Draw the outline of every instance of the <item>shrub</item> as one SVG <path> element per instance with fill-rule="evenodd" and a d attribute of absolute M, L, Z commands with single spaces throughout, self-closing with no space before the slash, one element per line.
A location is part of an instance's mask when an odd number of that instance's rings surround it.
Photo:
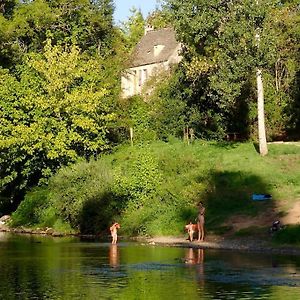
<path fill-rule="evenodd" d="M 275 243 L 286 244 L 300 244 L 300 225 L 288 225 L 279 231 L 273 236 L 273 240 Z"/>
<path fill-rule="evenodd" d="M 38 187 L 27 193 L 24 200 L 21 203 L 16 211 L 12 215 L 12 221 L 11 226 L 27 226 L 34 225 L 40 223 L 40 214 L 45 211 L 46 207 L 48 204 L 48 200 L 49 190 L 45 187 Z"/>
<path fill-rule="evenodd" d="M 55 209 L 62 220 L 70 224 L 72 228 L 79 230 L 84 233 L 94 233 L 106 227 L 113 214 L 115 204 L 112 198 L 111 188 L 112 180 L 111 170 L 107 162 L 104 159 L 99 161 L 81 162 L 61 170 L 57 175 L 53 177 L 49 184 L 49 188 L 51 191 L 50 200 L 51 204 Z"/>

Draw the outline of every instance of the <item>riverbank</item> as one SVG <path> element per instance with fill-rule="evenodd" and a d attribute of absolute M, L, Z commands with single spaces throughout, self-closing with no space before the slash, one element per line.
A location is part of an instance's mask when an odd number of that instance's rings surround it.
<path fill-rule="evenodd" d="M 192 242 L 189 241 L 186 236 L 175 237 L 171 236 L 164 236 L 147 238 L 143 237 L 130 238 L 135 241 L 148 244 L 154 246 L 158 245 L 172 247 L 192 248 L 199 249 L 211 249 L 228 250 L 241 251 L 276 254 L 295 255 L 300 255 L 300 246 L 282 245 L 273 245 L 270 238 L 269 240 L 250 237 L 244 238 L 237 238 L 217 236 L 207 236 L 207 240 L 199 243 L 196 239 Z M 5 232 L 15 234 L 40 235 L 44 236 L 61 237 L 71 236 L 86 239 L 96 239 L 100 237 L 96 235 L 86 235 L 78 233 L 64 233 L 55 231 L 51 228 L 42 229 L 38 228 L 34 229 L 26 228 L 11 228 L 6 225 L 0 224 L 0 232 Z M 121 236 L 119 239 L 120 243 L 124 239 L 128 239 Z M 102 237 L 109 240 L 109 236 Z"/>
<path fill-rule="evenodd" d="M 71 232 L 75 229 L 85 233 L 107 233 L 107 228 L 115 220 L 122 225 L 120 233 L 127 236 L 139 235 L 152 236 L 181 236 L 184 226 L 197 217 L 197 203 L 201 200 L 206 208 L 206 230 L 217 235 L 229 234 L 258 236 L 260 228 L 264 234 L 275 220 L 280 220 L 283 225 L 300 223 L 298 183 L 300 179 L 300 147 L 293 145 L 270 145 L 269 155 L 263 158 L 258 155 L 252 143 L 229 143 L 207 142 L 198 140 L 189 146 L 177 140 L 167 143 L 157 142 L 131 147 L 124 145 L 111 154 L 102 157 L 95 161 L 77 163 L 67 168 L 63 169 L 50 179 L 48 185 L 34 188 L 28 192 L 16 211 L 12 213 L 12 227 L 49 227 L 62 232 Z M 255 193 L 269 194 L 273 196 L 264 201 L 254 201 L 252 195 Z"/>
<path fill-rule="evenodd" d="M 162 245 L 178 247 L 188 247 L 198 249 L 208 249 L 231 250 L 239 251 L 256 252 L 276 254 L 300 255 L 300 247 L 292 245 L 276 245 L 272 244 L 271 240 L 262 239 L 250 237 L 246 238 L 229 238 L 218 236 L 211 236 L 205 241 L 201 242 L 195 241 L 191 242 L 184 237 L 154 237 L 147 239 L 147 242 L 152 245 Z"/>

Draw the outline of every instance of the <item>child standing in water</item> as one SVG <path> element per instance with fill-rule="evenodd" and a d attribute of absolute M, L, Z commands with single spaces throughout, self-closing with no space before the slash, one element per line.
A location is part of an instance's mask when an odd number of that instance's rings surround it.
<path fill-rule="evenodd" d="M 197 221 L 198 229 L 198 241 L 203 241 L 204 239 L 204 232 L 205 214 L 205 207 L 204 207 L 202 202 L 200 201 L 198 205 L 198 210 L 199 208 Z"/>
<path fill-rule="evenodd" d="M 110 228 L 110 230 L 112 238 L 112 244 L 116 244 L 117 242 L 117 231 L 120 227 L 120 224 L 118 223 L 114 223 Z"/>

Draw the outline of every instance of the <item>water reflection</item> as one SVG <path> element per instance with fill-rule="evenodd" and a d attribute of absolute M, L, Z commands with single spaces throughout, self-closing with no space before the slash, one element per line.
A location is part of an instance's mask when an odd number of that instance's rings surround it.
<path fill-rule="evenodd" d="M 190 248 L 186 249 L 186 254 L 184 260 L 186 264 L 192 265 L 199 264 L 203 265 L 204 259 L 204 251 L 203 249 L 199 249 Z"/>
<path fill-rule="evenodd" d="M 157 246 L 151 247 L 134 243 L 122 243 L 114 245 L 108 243 L 82 242 L 75 240 L 70 240 L 28 237 L 14 237 L 4 236 L 0 241 L 0 299 L 155 299 L 171 299 L 175 298 L 184 299 L 259 299 L 299 299 L 300 289 L 300 257 L 294 256 L 276 256 L 268 254 L 242 253 L 230 251 L 218 251 L 188 248 L 161 247 Z"/>
<path fill-rule="evenodd" d="M 109 248 L 109 263 L 112 268 L 116 268 L 119 267 L 119 252 L 118 245 L 116 244 L 111 244 Z"/>
<path fill-rule="evenodd" d="M 204 265 L 205 267 L 204 258 L 204 249 L 200 249 L 188 248 L 186 251 L 184 260 L 185 264 L 192 266 L 195 266 L 195 279 L 201 290 L 203 290 L 205 282 L 205 276 Z"/>

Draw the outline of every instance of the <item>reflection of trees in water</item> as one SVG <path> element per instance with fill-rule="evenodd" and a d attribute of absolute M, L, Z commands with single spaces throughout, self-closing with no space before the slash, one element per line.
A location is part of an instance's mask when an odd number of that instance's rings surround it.
<path fill-rule="evenodd" d="M 132 245 L 117 245 L 94 243 L 76 243 L 54 242 L 49 239 L 27 239 L 21 239 L 16 243 L 6 243 L 0 244 L 0 299 L 71 299 L 72 297 L 82 299 L 97 299 L 101 298 L 110 299 L 170 299 L 174 298 L 183 299 L 231 299 L 234 295 L 236 299 L 244 299 L 247 295 L 252 299 L 272 298 L 277 299 L 285 291 L 286 295 L 292 295 L 299 292 L 299 288 L 294 288 L 294 294 L 291 288 L 286 286 L 270 287 L 251 281 L 256 273 L 252 271 L 261 268 L 268 270 L 264 273 L 270 277 L 272 270 L 279 273 L 290 265 L 299 269 L 300 257 L 274 256 L 266 254 L 239 253 L 231 251 L 216 251 L 191 248 L 187 249 L 167 247 L 155 247 Z M 246 279 L 248 269 L 251 276 L 250 281 L 243 281 L 235 280 L 235 276 L 240 274 Z M 272 265 L 275 258 L 277 262 L 276 271 Z"/>
<path fill-rule="evenodd" d="M 56 242 L 48 238 L 38 239 L 29 237 L 25 238 L 21 237 L 17 242 L 7 243 L 4 247 L 0 247 L 0 299 L 72 299 L 73 297 L 77 299 L 99 299 L 99 295 L 106 295 L 102 297 L 114 299 L 121 289 L 127 285 L 127 274 L 116 272 L 116 269 L 112 270 L 109 264 L 109 245 L 99 247 L 94 243 L 90 243 L 91 247 L 78 243 L 64 243 L 62 239 Z M 118 254 L 111 263 L 118 264 Z"/>
<path fill-rule="evenodd" d="M 246 298 L 257 299 L 282 299 L 277 296 L 286 293 L 288 299 L 296 299 L 295 296 L 300 290 L 297 291 L 289 286 L 295 286 L 300 287 L 300 278 L 295 280 L 291 272 L 300 269 L 297 266 L 297 260 L 299 263 L 300 258 L 296 257 L 282 256 L 281 255 L 275 256 L 268 253 L 252 253 L 229 251 L 208 250 L 206 254 L 202 271 L 196 267 L 201 265 L 195 265 L 195 275 L 198 285 L 198 294 L 202 297 L 204 295 L 210 299 L 242 299 Z M 274 267 L 279 269 L 274 271 Z"/>

